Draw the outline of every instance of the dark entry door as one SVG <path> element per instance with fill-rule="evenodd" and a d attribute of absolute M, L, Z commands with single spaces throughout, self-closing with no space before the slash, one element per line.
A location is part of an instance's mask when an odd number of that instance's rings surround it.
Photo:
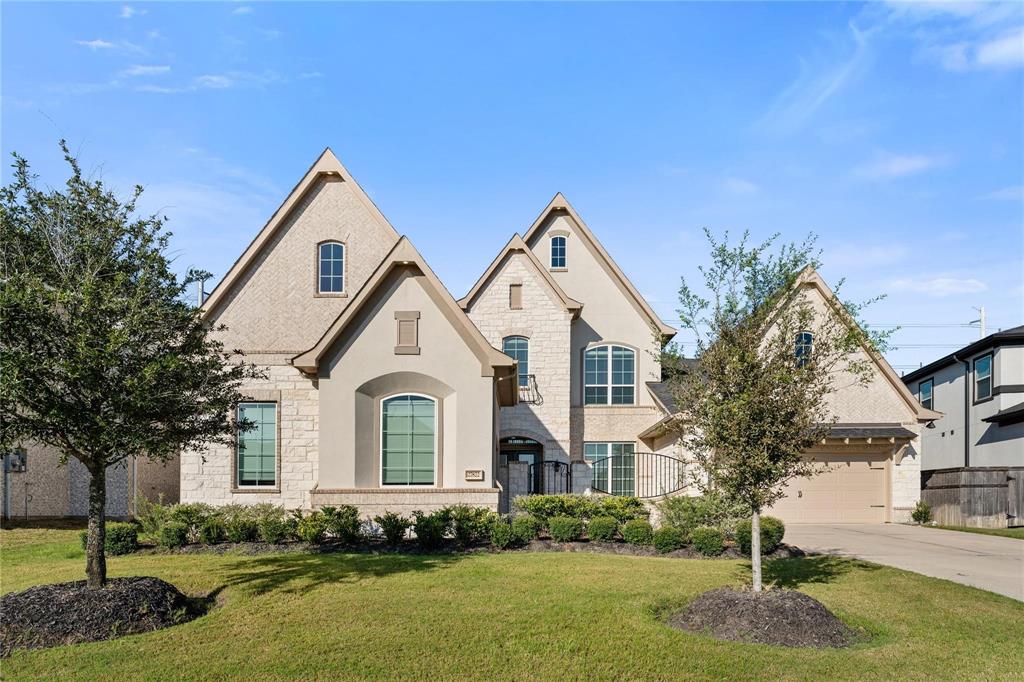
<path fill-rule="evenodd" d="M 500 466 L 507 471 L 508 462 L 524 462 L 528 464 L 531 473 L 529 481 L 529 494 L 537 494 L 541 488 L 542 467 L 538 466 L 543 460 L 543 448 L 541 444 L 531 439 L 511 437 L 503 439 L 500 444 Z"/>

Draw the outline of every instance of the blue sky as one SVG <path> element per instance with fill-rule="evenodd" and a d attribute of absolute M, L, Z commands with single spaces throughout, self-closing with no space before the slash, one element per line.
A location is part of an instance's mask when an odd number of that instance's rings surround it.
<path fill-rule="evenodd" d="M 65 177 L 55 140 L 66 137 L 87 167 L 117 187 L 146 186 L 144 206 L 169 216 L 179 264 L 203 267 L 221 276 L 324 147 L 330 146 L 399 231 L 409 236 L 455 295 L 463 295 L 513 232 L 524 231 L 557 190 L 564 193 L 659 313 L 671 322 L 679 280 L 707 258 L 701 228 L 799 240 L 811 230 L 821 235 L 827 280 L 845 279 L 849 298 L 889 295 L 865 314 L 872 324 L 963 324 L 977 317 L 972 306 L 986 306 L 991 329 L 1024 324 L 1024 4 L 528 4 L 2 3 L 2 14 L 2 152 L 20 151 L 50 184 Z M 978 336 L 971 327 L 904 327 L 888 359 L 902 371 L 929 361 Z"/>

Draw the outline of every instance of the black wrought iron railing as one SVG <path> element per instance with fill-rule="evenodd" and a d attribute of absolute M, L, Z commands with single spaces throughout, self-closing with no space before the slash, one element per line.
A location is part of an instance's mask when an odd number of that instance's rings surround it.
<path fill-rule="evenodd" d="M 543 398 L 538 389 L 535 374 L 520 375 L 519 396 L 519 402 L 525 404 L 539 405 L 543 404 Z"/>
<path fill-rule="evenodd" d="M 686 473 L 684 461 L 668 455 L 649 452 L 635 452 L 611 456 L 590 461 L 592 478 L 591 490 L 595 492 L 623 496 L 633 496 L 646 499 L 660 497 L 674 493 L 686 487 Z"/>

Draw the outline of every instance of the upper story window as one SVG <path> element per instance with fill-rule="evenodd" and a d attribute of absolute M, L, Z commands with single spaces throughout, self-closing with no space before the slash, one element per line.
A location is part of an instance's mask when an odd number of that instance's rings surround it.
<path fill-rule="evenodd" d="M 798 332 L 795 341 L 795 354 L 798 367 L 804 367 L 809 361 L 813 346 L 813 334 L 808 331 Z"/>
<path fill-rule="evenodd" d="M 584 405 L 594 404 L 631 405 L 635 403 L 635 351 L 629 348 L 613 345 L 607 345 L 589 348 L 584 355 Z"/>
<path fill-rule="evenodd" d="M 933 379 L 929 379 L 919 383 L 919 400 L 922 406 L 928 409 L 933 409 Z"/>
<path fill-rule="evenodd" d="M 277 439 L 277 404 L 273 402 L 244 402 L 237 405 L 237 418 L 239 422 L 245 421 L 254 425 L 252 429 L 238 432 L 236 457 L 237 485 L 241 487 L 271 487 L 276 485 Z"/>
<path fill-rule="evenodd" d="M 992 397 L 992 354 L 987 354 L 974 359 L 974 401 L 984 400 Z"/>
<path fill-rule="evenodd" d="M 504 338 L 502 344 L 502 352 L 516 360 L 518 364 L 518 385 L 526 388 L 529 384 L 529 342 L 527 338 L 522 336 L 510 336 Z"/>
<path fill-rule="evenodd" d="M 566 236 L 553 236 L 551 239 L 551 268 L 566 268 Z"/>
<path fill-rule="evenodd" d="M 339 242 L 331 241 L 319 244 L 318 271 L 318 293 L 344 293 L 344 245 Z"/>

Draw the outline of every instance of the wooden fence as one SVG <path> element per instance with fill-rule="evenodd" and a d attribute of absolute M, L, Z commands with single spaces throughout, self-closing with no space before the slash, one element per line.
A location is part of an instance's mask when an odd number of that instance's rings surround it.
<path fill-rule="evenodd" d="M 1024 526 L 1024 467 L 991 467 L 987 468 L 963 468 L 928 471 L 922 472 L 922 500 L 931 506 L 934 520 L 937 524 L 986 528 L 1004 528 L 1010 526 Z"/>

